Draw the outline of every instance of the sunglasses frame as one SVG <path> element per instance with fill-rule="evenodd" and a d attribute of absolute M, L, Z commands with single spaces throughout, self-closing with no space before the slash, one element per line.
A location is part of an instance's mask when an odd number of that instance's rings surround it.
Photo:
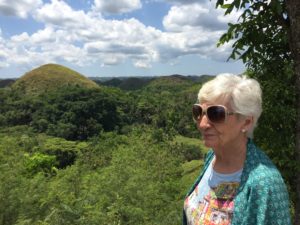
<path fill-rule="evenodd" d="M 210 105 L 204 109 L 203 108 L 200 104 L 193 104 L 193 109 L 194 107 L 195 106 L 200 107 L 202 110 L 202 114 L 198 116 L 198 119 L 195 119 L 194 112 L 194 110 L 192 110 L 192 116 L 194 121 L 197 122 L 201 120 L 202 120 L 202 119 L 205 114 L 209 122 L 216 124 L 220 124 L 226 122 L 228 116 L 236 114 L 235 112 L 229 112 L 227 108 L 223 105 Z M 215 106 L 220 107 L 222 107 L 224 109 L 225 115 L 224 120 L 223 120 L 220 122 L 215 122 L 211 121 L 211 120 L 208 115 L 207 112 L 208 109 L 212 107 L 217 107 Z"/>

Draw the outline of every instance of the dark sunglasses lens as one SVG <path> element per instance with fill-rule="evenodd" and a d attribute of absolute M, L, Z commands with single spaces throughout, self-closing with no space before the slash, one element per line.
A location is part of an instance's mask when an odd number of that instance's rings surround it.
<path fill-rule="evenodd" d="M 198 105 L 193 105 L 192 112 L 193 118 L 195 121 L 199 120 L 199 119 L 202 114 L 202 108 Z"/>
<path fill-rule="evenodd" d="M 208 119 L 212 122 L 217 123 L 221 123 L 225 121 L 225 114 L 226 116 L 225 108 L 220 106 L 210 106 L 212 107 L 208 107 L 207 112 Z"/>

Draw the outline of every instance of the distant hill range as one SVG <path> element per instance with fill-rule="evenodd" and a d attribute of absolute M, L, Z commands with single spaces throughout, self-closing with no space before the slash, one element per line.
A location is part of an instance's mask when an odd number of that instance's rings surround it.
<path fill-rule="evenodd" d="M 200 75 L 202 76 L 193 75 L 185 76 L 177 74 L 166 76 L 150 76 L 128 77 L 87 77 L 67 67 L 56 64 L 46 64 L 24 74 L 23 76 L 17 79 L 0 79 L 0 88 L 9 86 L 13 89 L 18 90 L 27 94 L 38 94 L 42 92 L 53 90 L 66 85 L 77 85 L 89 88 L 96 88 L 100 85 L 115 87 L 125 90 L 135 90 L 140 89 L 148 85 L 153 86 L 161 86 L 171 84 L 184 84 L 187 82 L 192 82 L 201 83 L 213 78 L 209 75 Z"/>
<path fill-rule="evenodd" d="M 3 88 L 11 85 L 17 80 L 15 79 L 0 79 L 0 88 Z"/>
<path fill-rule="evenodd" d="M 186 76 L 175 74 L 173 75 L 165 76 L 161 76 L 129 77 L 90 77 L 90 79 L 98 83 L 99 84 L 107 86 L 117 87 L 124 90 L 136 90 L 144 87 L 148 85 L 154 86 L 161 85 L 168 83 L 180 83 L 191 82 L 202 83 L 212 78 L 212 76 L 208 75 L 203 75 L 199 76 L 193 75 Z"/>

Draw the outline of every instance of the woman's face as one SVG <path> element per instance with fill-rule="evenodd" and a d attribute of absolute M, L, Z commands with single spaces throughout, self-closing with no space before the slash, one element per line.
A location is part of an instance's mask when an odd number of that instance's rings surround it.
<path fill-rule="evenodd" d="M 229 146 L 234 146 L 240 141 L 244 141 L 246 137 L 245 133 L 242 132 L 243 129 L 246 129 L 246 125 L 247 123 L 245 119 L 238 118 L 238 115 L 236 114 L 227 115 L 227 117 L 225 121 L 221 123 L 214 123 L 208 120 L 206 113 L 197 121 L 197 125 L 202 135 L 205 146 L 212 148 L 216 150 L 231 147 Z M 221 104 L 218 102 L 213 103 L 206 103 L 200 104 L 204 111 L 211 105 L 222 105 L 226 107 L 228 112 L 233 112 L 233 111 L 228 104 Z"/>

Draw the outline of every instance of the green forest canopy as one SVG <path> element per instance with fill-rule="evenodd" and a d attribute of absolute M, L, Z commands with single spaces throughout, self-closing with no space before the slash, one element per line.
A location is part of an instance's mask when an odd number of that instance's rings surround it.
<path fill-rule="evenodd" d="M 197 93 L 203 82 L 211 77 L 203 77 L 199 80 L 176 75 L 168 77 L 160 77 L 143 82 L 141 86 L 136 85 L 133 90 L 107 86 L 101 83 L 95 88 L 69 83 L 47 91 L 28 92 L 24 95 L 21 88 L 16 91 L 13 86 L 0 89 L 1 106 L 0 111 L 0 183 L 0 224 L 6 225 L 35 224 L 52 225 L 67 224 L 153 224 L 173 225 L 181 223 L 182 202 L 185 194 L 200 170 L 203 157 L 207 150 L 202 146 L 199 134 L 191 118 L 191 106 L 196 100 Z M 280 159 L 272 157 L 285 176 L 285 167 L 280 164 Z M 261 142 L 269 154 L 275 155 L 268 147 L 268 143 Z M 271 134 L 277 130 L 270 130 Z M 259 128 L 256 134 L 260 135 Z"/>

